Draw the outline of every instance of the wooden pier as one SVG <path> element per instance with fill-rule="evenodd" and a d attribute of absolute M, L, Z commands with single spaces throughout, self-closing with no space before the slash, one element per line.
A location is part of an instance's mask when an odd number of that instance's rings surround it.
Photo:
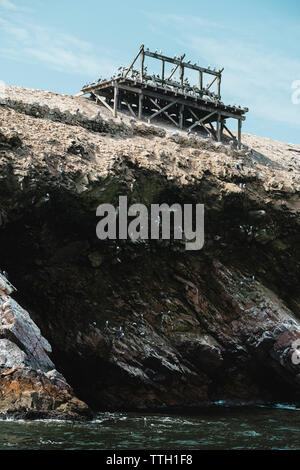
<path fill-rule="evenodd" d="M 242 122 L 248 109 L 239 106 L 225 105 L 221 100 L 221 85 L 223 69 L 219 70 L 204 68 L 185 60 L 185 55 L 178 57 L 171 58 L 157 52 L 151 52 L 142 45 L 128 68 L 120 67 L 117 75 L 107 80 L 100 79 L 97 83 L 86 85 L 81 90 L 82 94 L 90 93 L 92 98 L 110 110 L 114 117 L 118 117 L 118 111 L 128 110 L 135 119 L 145 120 L 149 122 L 156 120 L 166 120 L 174 126 L 191 132 L 202 132 L 218 141 L 222 141 L 225 131 L 232 139 L 237 141 L 237 147 L 241 147 Z M 149 74 L 145 62 L 146 57 L 161 61 L 160 74 Z M 237 138 L 231 133 L 226 124 L 228 118 L 237 120 Z M 190 85 L 188 75 L 192 69 L 199 79 L 197 85 Z M 172 69 L 167 74 L 166 69 L 168 64 L 172 64 Z M 139 58 L 139 69 L 134 68 Z"/>

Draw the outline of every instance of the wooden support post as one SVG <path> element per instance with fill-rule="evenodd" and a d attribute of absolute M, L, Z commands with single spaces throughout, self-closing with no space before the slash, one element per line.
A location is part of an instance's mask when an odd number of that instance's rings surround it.
<path fill-rule="evenodd" d="M 211 132 L 215 140 L 217 140 L 217 135 L 214 127 L 211 122 L 209 122 L 209 126 L 211 130 Z"/>
<path fill-rule="evenodd" d="M 219 99 L 221 97 L 220 93 L 221 81 L 221 73 L 224 69 L 223 68 L 220 72 L 220 75 L 215 77 L 214 78 L 206 87 L 206 90 L 210 90 L 208 89 L 214 84 L 217 79 L 218 83 L 217 81 L 218 85 L 218 95 Z"/>
<path fill-rule="evenodd" d="M 225 129 L 233 140 L 234 141 L 238 140 L 236 138 L 232 133 L 227 127 L 224 123 L 224 127 Z"/>
<path fill-rule="evenodd" d="M 164 85 L 165 75 L 165 62 L 163 59 L 162 64 L 162 73 L 161 75 L 162 85 Z"/>
<path fill-rule="evenodd" d="M 171 73 L 167 79 L 167 81 L 172 79 L 170 78 L 172 78 L 174 74 L 177 70 L 179 66 L 179 64 L 178 64 L 172 69 Z M 181 62 L 185 57 L 185 54 L 183 54 L 180 58 Z"/>
<path fill-rule="evenodd" d="M 241 149 L 241 138 L 242 124 L 242 120 L 240 119 L 238 119 L 238 149 Z"/>
<path fill-rule="evenodd" d="M 183 129 L 184 115 L 184 105 L 182 104 L 180 105 L 179 118 L 179 125 L 180 129 Z"/>
<path fill-rule="evenodd" d="M 112 114 L 114 114 L 114 110 L 112 109 L 104 98 L 99 96 L 99 95 L 94 94 L 94 95 L 96 98 L 96 104 L 98 99 Z"/>
<path fill-rule="evenodd" d="M 129 110 L 129 111 L 134 118 L 136 118 L 136 115 L 131 106 L 126 100 L 125 103 L 127 106 Z"/>
<path fill-rule="evenodd" d="M 165 112 L 168 109 L 175 104 L 176 104 L 176 100 L 175 102 L 168 103 L 167 105 L 162 108 L 156 103 L 154 103 L 159 109 L 158 111 L 153 114 L 149 117 L 149 121 L 154 118 L 160 114 Z"/>
<path fill-rule="evenodd" d="M 224 127 L 226 121 L 223 119 L 221 119 L 221 141 L 223 141 Z"/>
<path fill-rule="evenodd" d="M 126 78 L 129 72 L 132 68 L 137 59 L 142 52 L 143 52 L 144 55 L 144 45 L 141 45 L 140 49 L 138 53 L 135 57 L 134 59 L 128 68 L 124 77 L 125 78 Z"/>
<path fill-rule="evenodd" d="M 218 98 L 221 99 L 221 74 L 218 78 Z"/>
<path fill-rule="evenodd" d="M 179 124 L 166 112 L 166 108 L 167 109 L 173 105 L 174 105 L 178 102 L 175 102 L 177 101 L 169 103 L 168 105 L 163 108 L 160 108 L 160 107 L 153 99 L 149 97 L 149 99 L 158 109 L 159 107 L 159 111 L 158 111 L 148 118 L 148 123 L 150 123 L 153 118 L 162 113 L 177 127 L 179 127 Z"/>
<path fill-rule="evenodd" d="M 181 86 L 183 89 L 184 81 L 184 67 L 181 63 L 180 68 L 180 80 Z"/>
<path fill-rule="evenodd" d="M 213 112 L 209 114 L 201 119 L 193 123 L 188 129 L 189 130 L 191 130 L 198 125 L 199 125 L 205 121 L 206 120 L 213 116 L 216 112 L 214 110 Z"/>
<path fill-rule="evenodd" d="M 222 114 L 218 113 L 217 122 L 217 139 L 219 143 L 221 140 L 221 115 Z"/>
<path fill-rule="evenodd" d="M 141 51 L 140 58 L 140 79 L 143 83 L 144 73 L 144 61 L 145 57 L 144 52 L 144 47 Z"/>
<path fill-rule="evenodd" d="M 114 117 L 117 117 L 118 102 L 119 96 L 119 89 L 117 85 L 115 85 L 114 88 Z"/>
<path fill-rule="evenodd" d="M 199 88 L 202 92 L 203 88 L 203 73 L 201 70 L 199 73 Z"/>
<path fill-rule="evenodd" d="M 140 119 L 142 119 L 142 115 L 143 101 L 144 97 L 142 93 L 140 94 L 139 95 L 139 102 L 138 117 Z"/>

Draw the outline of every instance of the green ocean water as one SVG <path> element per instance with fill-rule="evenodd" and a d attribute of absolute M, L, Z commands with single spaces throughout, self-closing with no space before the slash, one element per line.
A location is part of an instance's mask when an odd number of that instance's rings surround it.
<path fill-rule="evenodd" d="M 300 410 L 294 406 L 277 405 L 273 408 L 235 408 L 217 407 L 210 409 L 180 414 L 172 414 L 108 413 L 99 413 L 93 421 L 88 423 L 78 423 L 40 420 L 36 421 L 0 421 L 0 450 L 145 450 L 170 450 L 175 449 L 182 450 L 249 449 L 284 449 L 289 450 L 300 449 Z"/>

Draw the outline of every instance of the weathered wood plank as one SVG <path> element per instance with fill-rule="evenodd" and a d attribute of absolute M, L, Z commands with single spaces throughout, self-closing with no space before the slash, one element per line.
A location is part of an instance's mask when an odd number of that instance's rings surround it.
<path fill-rule="evenodd" d="M 179 125 L 165 110 L 161 109 L 160 110 L 157 114 L 156 112 L 155 115 L 157 115 L 161 113 L 161 112 L 177 127 L 179 127 Z M 159 106 L 154 100 L 150 98 L 150 100 L 155 106 L 159 108 Z M 174 104 L 173 102 L 168 105 L 168 107 L 169 107 Z M 151 119 L 155 116 L 153 115 L 152 114 Z M 149 122 L 152 122 L 150 121 L 152 120 L 148 119 Z"/>
<path fill-rule="evenodd" d="M 241 146 L 241 142 L 242 126 L 242 122 L 240 118 L 238 121 L 238 147 L 240 150 Z"/>
<path fill-rule="evenodd" d="M 162 108 L 156 103 L 155 104 L 154 100 L 151 100 L 155 106 L 159 108 L 157 112 L 156 112 L 148 118 L 150 120 L 154 118 L 160 114 L 163 113 L 172 106 L 176 104 L 176 101 L 170 103 Z"/>
<path fill-rule="evenodd" d="M 219 76 L 221 72 L 219 71 L 214 71 L 210 69 L 201 67 L 187 62 L 181 62 L 180 59 L 171 58 L 163 55 L 154 53 L 149 51 L 145 51 L 145 56 L 163 60 L 167 62 L 175 64 L 180 66 L 181 64 L 185 67 L 191 69 L 204 72 L 211 75 Z"/>
<path fill-rule="evenodd" d="M 140 48 L 139 52 L 137 54 L 134 59 L 131 63 L 124 77 L 125 78 L 126 78 L 129 72 L 133 67 L 133 66 L 138 58 L 142 52 L 143 50 L 144 52 L 144 45 L 141 45 Z"/>
<path fill-rule="evenodd" d="M 118 103 L 119 94 L 119 90 L 118 86 L 115 85 L 114 88 L 114 109 L 113 107 L 114 113 L 114 117 L 117 117 Z"/>
<path fill-rule="evenodd" d="M 135 118 L 137 117 L 130 104 L 128 103 L 130 102 L 128 102 L 124 100 L 124 101 L 128 108 L 132 116 Z"/>
<path fill-rule="evenodd" d="M 198 125 L 202 123 L 216 113 L 216 111 L 212 112 L 206 116 L 192 124 L 188 129 L 191 130 Z"/>
<path fill-rule="evenodd" d="M 113 107 L 112 109 L 105 100 L 105 99 L 101 97 L 98 95 L 94 94 L 94 95 L 96 98 L 96 103 L 98 99 L 113 115 L 114 113 Z"/>

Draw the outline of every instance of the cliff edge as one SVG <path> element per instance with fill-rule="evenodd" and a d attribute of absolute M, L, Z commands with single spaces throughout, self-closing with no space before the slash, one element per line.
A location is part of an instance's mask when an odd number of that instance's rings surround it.
<path fill-rule="evenodd" d="M 166 409 L 171 407 L 202 406 L 222 401 L 235 405 L 300 400 L 300 366 L 292 360 L 296 340 L 300 339 L 300 320 L 299 275 L 300 147 L 244 134 L 242 150 L 237 150 L 232 143 L 217 143 L 207 139 L 136 121 L 126 114 L 113 120 L 107 110 L 86 99 L 8 86 L 6 99 L 0 106 L 0 228 L 1 268 L 7 270 L 10 281 L 19 289 L 10 302 L 16 325 L 23 319 L 22 334 L 18 336 L 17 327 L 1 326 L 4 333 L 0 340 L 0 359 L 4 374 L 0 378 L 0 412 L 54 409 L 57 416 L 69 406 L 85 414 L 88 408 L 75 397 L 66 381 L 74 387 L 75 395 L 95 409 Z M 205 205 L 205 246 L 199 252 L 186 252 L 182 243 L 165 240 L 133 241 L 99 241 L 96 236 L 96 207 L 103 202 L 117 205 L 119 195 L 127 195 L 129 203 L 201 203 Z M 31 336 L 30 344 L 36 344 L 34 364 L 25 335 Z M 44 403 L 38 406 L 41 387 Z M 7 402 L 9 392 L 14 398 Z"/>

